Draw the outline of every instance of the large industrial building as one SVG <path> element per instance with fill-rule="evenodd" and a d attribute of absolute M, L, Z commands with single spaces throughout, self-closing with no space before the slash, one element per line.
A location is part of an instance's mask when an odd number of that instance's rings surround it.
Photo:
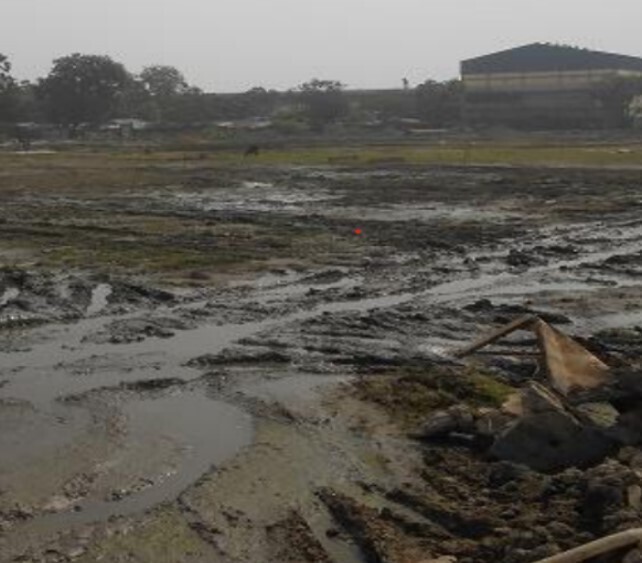
<path fill-rule="evenodd" d="M 600 84 L 614 77 L 642 77 L 642 58 L 614 54 L 552 44 L 536 43 L 464 61 L 460 67 L 465 90 L 464 117 L 470 125 L 489 125 L 500 124 L 512 126 L 543 127 L 578 127 L 603 126 L 607 118 L 603 105 L 595 93 Z"/>

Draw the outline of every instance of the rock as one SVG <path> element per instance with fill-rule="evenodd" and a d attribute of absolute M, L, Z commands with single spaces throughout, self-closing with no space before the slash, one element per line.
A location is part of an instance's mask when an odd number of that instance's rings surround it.
<path fill-rule="evenodd" d="M 627 497 L 628 505 L 632 508 L 639 511 L 642 506 L 642 487 L 639 485 L 630 485 L 627 490 Z"/>
<path fill-rule="evenodd" d="M 615 382 L 614 386 L 618 393 L 625 397 L 632 397 L 642 399 L 642 372 L 638 369 L 622 367 L 613 371 L 613 375 Z"/>
<path fill-rule="evenodd" d="M 638 471 L 642 476 L 642 451 L 634 447 L 628 446 L 623 448 L 620 451 L 618 455 L 618 460 L 622 463 L 628 466 L 632 469 Z"/>
<path fill-rule="evenodd" d="M 580 417 L 586 422 L 600 428 L 607 429 L 612 428 L 617 425 L 620 414 L 610 403 L 604 402 L 599 403 L 585 403 L 577 406 L 575 410 Z"/>
<path fill-rule="evenodd" d="M 585 527 L 599 535 L 603 535 L 623 528 L 638 525 L 639 512 L 630 506 L 629 501 L 635 501 L 636 490 L 631 488 L 632 498 L 629 497 L 629 488 L 640 484 L 640 479 L 633 470 L 617 461 L 610 459 L 603 463 L 586 471 L 581 479 L 581 495 L 578 505 L 578 509 Z"/>
<path fill-rule="evenodd" d="M 642 550 L 638 548 L 633 550 L 626 554 L 622 560 L 622 563 L 642 563 Z"/>
<path fill-rule="evenodd" d="M 522 410 L 525 415 L 532 415 L 544 413 L 557 412 L 565 411 L 565 407 L 559 398 L 541 384 L 532 381 L 526 388 L 522 390 L 521 395 Z"/>
<path fill-rule="evenodd" d="M 530 473 L 530 469 L 525 466 L 503 461 L 492 464 L 489 473 L 489 485 L 494 489 L 502 486 L 510 482 L 518 481 L 526 477 Z"/>
<path fill-rule="evenodd" d="M 506 304 L 506 303 L 494 305 L 489 299 L 481 299 L 471 304 L 464 306 L 463 310 L 470 312 L 492 314 L 502 322 L 507 322 L 517 317 L 529 314 L 540 318 L 548 323 L 555 324 L 571 324 L 572 320 L 568 316 L 555 312 L 535 310 L 524 305 L 516 304 Z"/>
<path fill-rule="evenodd" d="M 538 366 L 535 360 L 529 359 L 520 359 L 497 356 L 493 356 L 488 359 L 488 364 L 493 370 L 498 372 L 505 378 L 511 382 L 516 383 L 523 383 L 524 381 L 531 380 L 533 376 L 538 370 Z"/>
<path fill-rule="evenodd" d="M 464 306 L 463 309 L 467 311 L 474 312 L 489 312 L 494 310 L 494 306 L 490 300 L 486 299 L 481 299 L 471 304 Z"/>
<path fill-rule="evenodd" d="M 66 496 L 55 496 L 49 500 L 49 502 L 42 508 L 46 512 L 54 512 L 52 513 L 62 512 L 67 510 L 74 504 L 75 500 L 70 498 Z"/>
<path fill-rule="evenodd" d="M 67 557 L 71 559 L 76 559 L 80 557 L 86 552 L 86 548 L 85 548 L 81 546 L 76 546 L 68 551 L 67 553 Z"/>
<path fill-rule="evenodd" d="M 508 508 L 500 513 L 500 517 L 504 520 L 512 520 L 518 516 L 519 514 L 518 510 L 514 508 Z"/>
<path fill-rule="evenodd" d="M 524 416 L 524 409 L 523 396 L 524 392 L 519 392 L 510 394 L 501 407 L 501 412 L 507 415 L 512 416 Z"/>
<path fill-rule="evenodd" d="M 539 560 L 555 556 L 561 552 L 560 548 L 557 544 L 553 543 L 549 543 L 539 546 L 532 550 L 530 554 L 531 560 L 539 561 Z"/>
<path fill-rule="evenodd" d="M 574 466 L 583 467 L 598 462 L 608 455 L 614 445 L 613 440 L 595 428 L 582 425 L 572 414 L 567 411 L 559 400 L 540 385 L 533 384 L 523 393 L 524 416 L 508 426 L 496 439 L 490 450 L 491 455 L 499 459 L 526 465 L 533 469 L 546 472 Z"/>
<path fill-rule="evenodd" d="M 446 410 L 434 412 L 422 426 L 418 434 L 419 437 L 429 439 L 443 437 L 453 432 L 472 433 L 475 431 L 475 422 L 473 412 L 467 407 L 463 405 L 456 405 Z"/>
<path fill-rule="evenodd" d="M 478 435 L 486 437 L 493 437 L 497 435 L 505 428 L 514 421 L 514 417 L 511 415 L 496 409 L 484 409 L 479 412 L 475 422 L 475 430 Z"/>
<path fill-rule="evenodd" d="M 547 530 L 554 538 L 559 539 L 567 539 L 573 536 L 575 532 L 570 526 L 562 522 L 554 521 L 547 525 Z"/>

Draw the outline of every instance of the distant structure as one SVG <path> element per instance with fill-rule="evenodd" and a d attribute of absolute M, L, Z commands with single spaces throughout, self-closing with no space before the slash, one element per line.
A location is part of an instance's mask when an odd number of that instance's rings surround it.
<path fill-rule="evenodd" d="M 598 84 L 616 76 L 642 76 L 642 58 L 594 51 L 561 45 L 536 43 L 463 61 L 460 66 L 465 91 L 464 118 L 470 125 L 503 125 L 519 127 L 598 127 L 605 123 L 605 114 L 594 93 Z"/>

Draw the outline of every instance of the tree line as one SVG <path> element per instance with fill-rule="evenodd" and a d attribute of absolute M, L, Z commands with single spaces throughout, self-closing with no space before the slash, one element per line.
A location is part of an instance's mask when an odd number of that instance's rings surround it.
<path fill-rule="evenodd" d="M 257 87 L 239 95 L 219 95 L 205 93 L 189 83 L 178 69 L 165 65 L 150 65 L 137 74 L 130 73 L 124 65 L 105 56 L 76 53 L 56 59 L 48 75 L 33 81 L 18 81 L 13 77 L 11 62 L 0 53 L 0 124 L 27 122 L 50 123 L 64 128 L 72 135 L 82 126 L 95 126 L 116 118 L 134 118 L 157 123 L 191 123 L 272 115 L 277 107 L 289 104 L 293 110 L 285 118 L 302 118 L 312 130 L 321 130 L 331 123 L 348 118 L 355 110 L 343 84 L 337 81 L 314 79 L 284 93 Z M 409 94 L 384 96 L 379 105 L 363 103 L 360 112 L 368 109 L 387 118 L 395 112 L 397 116 L 422 117 L 433 116 L 435 127 L 450 124 L 458 119 L 459 93 L 456 80 L 444 84 L 428 81 Z"/>
<path fill-rule="evenodd" d="M 0 54 L 0 122 L 11 123 L 28 121 L 52 123 L 66 127 L 72 134 L 82 124 L 96 125 L 117 117 L 133 117 L 153 121 L 182 120 L 184 115 L 194 114 L 193 102 L 203 94 L 199 89 L 189 85 L 180 71 L 170 66 L 155 65 L 146 67 L 139 75 L 132 74 L 121 64 L 106 56 L 76 54 L 56 59 L 48 75 L 33 82 L 15 80 L 11 73 L 11 65 L 6 56 Z"/>
<path fill-rule="evenodd" d="M 205 93 L 189 83 L 178 69 L 165 65 L 146 66 L 139 74 L 130 73 L 123 65 L 107 56 L 75 54 L 55 59 L 48 75 L 34 81 L 18 81 L 13 77 L 11 61 L 0 53 L 0 125 L 30 122 L 55 124 L 74 136 L 81 126 L 97 126 L 116 118 L 133 118 L 161 124 L 188 124 L 271 116 L 280 108 L 282 124 L 295 128 L 302 124 L 313 131 L 321 131 L 336 121 L 360 123 L 371 121 L 386 122 L 400 117 L 413 118 L 430 127 L 440 128 L 462 126 L 463 85 L 459 79 L 442 82 L 428 80 L 412 89 L 404 80 L 404 89 L 366 93 L 346 92 L 344 85 L 338 81 L 314 79 L 286 92 L 254 88 L 242 94 L 220 95 Z M 632 117 L 628 111 L 631 100 L 642 93 L 642 79 L 615 78 L 596 87 L 593 97 L 607 112 L 611 126 L 624 127 L 630 124 Z"/>

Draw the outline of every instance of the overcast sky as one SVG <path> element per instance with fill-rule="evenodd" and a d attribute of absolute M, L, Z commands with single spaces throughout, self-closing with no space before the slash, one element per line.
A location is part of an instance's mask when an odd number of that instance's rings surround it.
<path fill-rule="evenodd" d="M 404 76 L 414 84 L 429 78 L 444 79 L 457 76 L 459 60 L 534 41 L 569 43 L 589 48 L 642 56 L 642 0 L 125 0 L 0 0 L 0 52 L 10 56 L 16 77 L 32 79 L 48 73 L 52 59 L 74 52 L 110 55 L 136 73 L 147 64 L 169 64 L 183 71 L 189 82 L 208 91 L 227 92 L 246 90 L 254 86 L 287 89 L 314 77 L 340 80 L 350 87 L 399 87 Z"/>

